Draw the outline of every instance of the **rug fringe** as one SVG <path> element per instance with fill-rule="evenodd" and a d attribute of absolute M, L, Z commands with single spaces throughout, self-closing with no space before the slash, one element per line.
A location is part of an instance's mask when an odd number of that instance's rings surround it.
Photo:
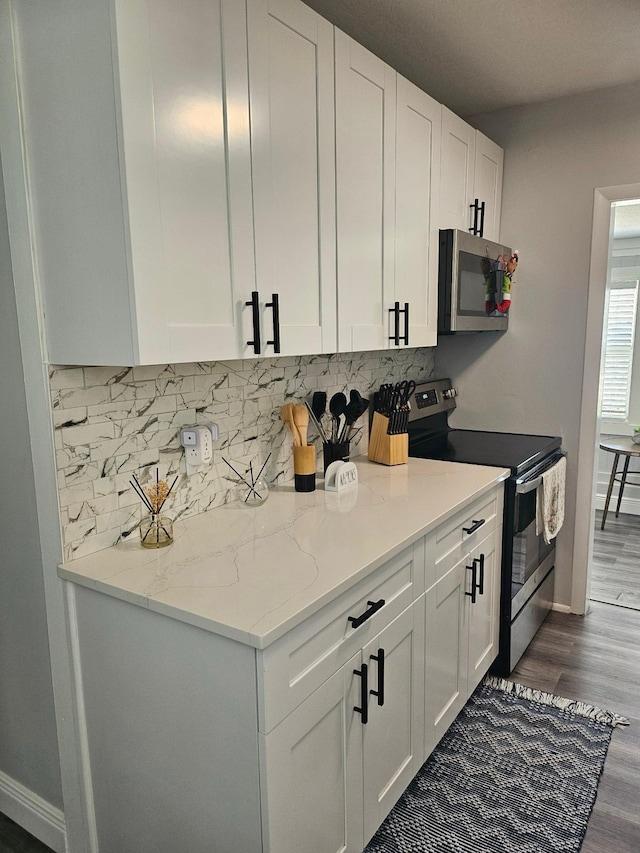
<path fill-rule="evenodd" d="M 560 697 L 550 693 L 534 689 L 506 679 L 493 676 L 485 676 L 483 684 L 521 698 L 547 705 L 607 724 L 613 728 L 629 725 L 629 720 L 613 712 L 596 707 L 580 701 Z"/>

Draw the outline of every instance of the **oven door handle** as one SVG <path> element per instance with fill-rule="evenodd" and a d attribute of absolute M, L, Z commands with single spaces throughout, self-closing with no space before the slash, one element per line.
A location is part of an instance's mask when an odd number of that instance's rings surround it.
<path fill-rule="evenodd" d="M 520 482 L 516 481 L 516 494 L 520 495 L 528 493 L 538 488 L 542 481 L 542 477 L 540 476 L 528 481 L 524 481 Z"/>

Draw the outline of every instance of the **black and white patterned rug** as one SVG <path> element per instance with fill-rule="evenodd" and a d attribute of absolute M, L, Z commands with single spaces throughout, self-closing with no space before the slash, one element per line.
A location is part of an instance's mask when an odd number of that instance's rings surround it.
<path fill-rule="evenodd" d="M 614 727 L 629 723 L 621 716 L 580 703 L 526 688 L 509 681 L 488 677 L 479 687 L 366 848 L 365 853 L 510 853 L 573 853 L 581 848 Z"/>

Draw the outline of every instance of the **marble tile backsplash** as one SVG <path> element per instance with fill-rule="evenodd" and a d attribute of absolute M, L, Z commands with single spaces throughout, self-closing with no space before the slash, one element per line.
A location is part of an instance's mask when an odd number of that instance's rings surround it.
<path fill-rule="evenodd" d="M 327 395 L 356 388 L 367 398 L 381 383 L 405 378 L 428 379 L 434 374 L 434 349 L 423 349 L 136 367 L 50 367 L 50 380 L 59 495 L 65 560 L 74 559 L 110 546 L 135 533 L 142 514 L 141 502 L 129 484 L 133 472 L 144 482 L 159 469 L 161 477 L 181 476 L 166 509 L 173 519 L 199 514 L 236 498 L 236 478 L 224 462 L 223 457 L 240 470 L 260 464 L 272 453 L 265 472 L 269 481 L 287 482 L 293 479 L 291 437 L 279 417 L 284 400 L 304 400 L 315 390 L 325 390 Z M 213 465 L 187 478 L 179 431 L 182 426 L 217 422 L 220 434 L 214 445 Z M 365 426 L 352 446 L 352 455 L 366 452 L 368 439 L 367 416 Z M 311 426 L 308 436 L 318 444 L 321 467 L 321 446 Z"/>

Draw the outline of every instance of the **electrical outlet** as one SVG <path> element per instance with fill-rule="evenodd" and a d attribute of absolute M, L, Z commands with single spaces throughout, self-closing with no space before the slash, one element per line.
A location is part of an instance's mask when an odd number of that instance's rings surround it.
<path fill-rule="evenodd" d="M 203 466 L 211 464 L 213 457 L 213 442 L 218 436 L 218 429 L 217 424 L 209 424 L 201 426 L 194 426 L 181 429 L 180 434 L 180 441 L 185 450 L 186 471 L 188 475 L 194 473 Z"/>

